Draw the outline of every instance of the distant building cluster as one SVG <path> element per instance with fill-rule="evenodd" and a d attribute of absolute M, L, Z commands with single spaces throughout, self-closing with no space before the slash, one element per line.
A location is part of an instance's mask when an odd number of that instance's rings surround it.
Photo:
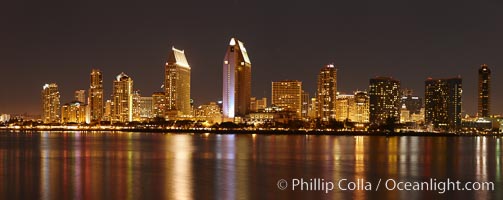
<path fill-rule="evenodd" d="M 113 124 L 135 122 L 177 120 L 201 121 L 208 126 L 224 122 L 245 123 L 257 126 L 288 124 L 292 122 L 301 122 L 304 127 L 315 128 L 340 122 L 348 129 L 378 129 L 399 123 L 401 129 L 410 129 L 454 132 L 463 129 L 491 130 L 500 127 L 496 119 L 490 117 L 490 94 L 491 71 L 487 65 L 482 65 L 478 71 L 478 112 L 476 117 L 468 118 L 462 116 L 462 81 L 460 77 L 438 79 L 426 78 L 424 97 L 420 97 L 411 90 L 401 87 L 401 81 L 388 77 L 377 77 L 369 79 L 369 88 L 365 91 L 357 91 L 350 93 L 341 93 L 337 87 L 337 67 L 333 64 L 322 65 L 317 76 L 317 89 L 312 97 L 303 87 L 302 80 L 284 80 L 272 81 L 270 103 L 266 97 L 255 97 L 251 95 L 252 81 L 252 64 L 244 43 L 236 38 L 231 38 L 223 59 L 223 84 L 221 101 L 194 106 L 191 97 L 191 68 L 183 50 L 172 48 L 168 55 L 164 70 L 164 90 L 143 97 L 134 86 L 133 78 L 124 73 L 118 74 L 113 82 L 113 90 L 110 98 L 105 98 L 102 72 L 96 68 L 91 71 L 89 90 L 75 90 L 73 101 L 61 105 L 58 85 L 54 83 L 44 85 L 42 92 L 42 122 L 47 123 L 63 123 L 92 124 L 106 122 Z M 0 121 L 9 120 L 3 114 Z"/>

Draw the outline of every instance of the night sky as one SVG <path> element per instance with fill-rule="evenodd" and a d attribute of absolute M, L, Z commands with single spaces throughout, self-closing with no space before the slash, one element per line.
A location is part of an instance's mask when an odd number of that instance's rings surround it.
<path fill-rule="evenodd" d="M 89 73 L 93 67 L 103 70 L 106 99 L 110 97 L 113 79 L 118 73 L 125 72 L 133 78 L 135 88 L 140 90 L 142 96 L 149 96 L 155 91 L 159 91 L 164 79 L 164 64 L 171 46 L 184 50 L 192 69 L 192 97 L 197 104 L 220 100 L 222 91 L 222 64 L 225 51 L 231 37 L 236 37 L 245 43 L 252 63 L 252 96 L 270 98 L 271 82 L 287 79 L 303 80 L 304 89 L 313 95 L 316 87 L 316 76 L 322 66 L 334 62 L 338 67 L 338 91 L 345 92 L 368 89 L 369 78 L 377 76 L 391 76 L 401 81 L 403 88 L 412 88 L 417 95 L 424 96 L 424 80 L 429 77 L 440 78 L 459 76 L 463 77 L 463 110 L 469 113 L 476 113 L 477 71 L 481 64 L 487 63 L 492 71 L 492 114 L 503 114 L 502 94 L 503 80 L 499 67 L 503 65 L 503 3 L 499 1 L 405 1 L 362 1 L 270 0 L 196 1 L 190 0 L 168 1 L 135 1 L 131 0 L 113 1 L 61 1 L 9 0 L 3 2 L 0 11 L 0 95 L 0 113 L 41 113 L 40 95 L 43 84 L 53 82 L 59 85 L 63 104 L 71 101 L 75 90 L 89 88 Z"/>

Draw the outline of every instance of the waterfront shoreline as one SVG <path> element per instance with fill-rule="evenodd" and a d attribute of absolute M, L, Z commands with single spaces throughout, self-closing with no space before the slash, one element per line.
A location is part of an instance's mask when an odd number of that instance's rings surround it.
<path fill-rule="evenodd" d="M 254 130 L 232 129 L 166 129 L 120 128 L 95 128 L 91 129 L 87 128 L 51 128 L 47 129 L 35 128 L 0 128 L 0 130 L 3 130 L 19 132 L 42 132 L 46 131 L 51 132 L 59 132 L 66 131 L 73 132 L 77 131 L 82 132 L 95 132 L 99 131 L 122 132 L 154 133 L 184 133 L 203 134 L 207 133 L 218 134 L 249 134 L 272 135 L 321 135 L 344 136 L 437 136 L 444 137 L 449 136 L 453 137 L 474 136 L 503 136 L 503 133 L 488 133 L 484 134 L 476 133 L 463 133 L 433 132 L 416 132 L 412 131 L 404 132 L 396 132 L 392 133 L 388 132 L 370 131 L 333 131 L 311 130 L 260 130 L 256 129 Z"/>

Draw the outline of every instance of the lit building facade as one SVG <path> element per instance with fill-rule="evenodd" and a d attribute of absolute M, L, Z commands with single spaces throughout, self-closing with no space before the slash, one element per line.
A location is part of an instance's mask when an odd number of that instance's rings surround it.
<path fill-rule="evenodd" d="M 337 99 L 336 104 L 336 120 L 339 121 L 344 121 L 346 120 L 351 121 L 355 120 L 355 107 L 356 109 L 355 99 L 354 95 L 343 94 L 339 94 L 336 98 Z"/>
<path fill-rule="evenodd" d="M 141 121 L 141 116 L 140 118 L 141 113 L 141 109 L 140 105 L 141 101 L 141 96 L 139 90 L 135 90 L 132 95 L 133 113 L 133 121 Z"/>
<path fill-rule="evenodd" d="M 317 118 L 318 114 L 316 113 L 318 112 L 317 105 L 317 99 L 314 97 L 310 99 L 310 102 L 308 110 L 308 116 L 310 119 L 314 119 Z"/>
<path fill-rule="evenodd" d="M 491 75 L 491 71 L 486 64 L 482 64 L 478 72 L 478 117 L 490 117 L 490 89 Z"/>
<path fill-rule="evenodd" d="M 110 121 L 112 120 L 112 116 L 113 102 L 112 100 L 107 100 L 105 103 L 103 118 L 103 121 Z"/>
<path fill-rule="evenodd" d="M 195 116 L 197 120 L 203 120 L 211 124 L 216 123 L 221 123 L 222 119 L 222 115 L 220 110 L 220 106 L 215 102 L 211 102 L 208 104 L 206 104 L 198 106 L 195 110 Z"/>
<path fill-rule="evenodd" d="M 61 121 L 63 123 L 86 123 L 87 118 L 86 111 L 86 106 L 83 102 L 77 101 L 73 101 L 62 106 L 61 111 L 62 111 L 61 116 L 62 116 Z"/>
<path fill-rule="evenodd" d="M 328 121 L 331 119 L 336 119 L 336 109 L 337 87 L 337 70 L 333 64 L 330 64 L 323 67 L 320 71 L 318 77 L 316 98 L 317 100 L 317 116 L 323 121 Z"/>
<path fill-rule="evenodd" d="M 46 84 L 43 86 L 42 95 L 42 121 L 45 123 L 59 123 L 60 121 L 60 95 L 58 87 L 58 85 L 54 83 L 49 83 L 51 84 Z"/>
<path fill-rule="evenodd" d="M 357 91 L 354 95 L 355 109 L 354 120 L 351 120 L 358 123 L 369 123 L 369 104 L 370 106 L 369 100 L 369 96 L 367 92 L 361 91 Z"/>
<path fill-rule="evenodd" d="M 140 118 L 144 121 L 150 119 L 154 117 L 153 112 L 153 97 L 149 96 L 151 97 L 140 97 Z"/>
<path fill-rule="evenodd" d="M 250 107 L 249 109 L 251 94 L 251 63 L 246 49 L 244 43 L 232 37 L 224 57 L 223 66 L 223 116 L 226 121 L 232 121 L 234 117 L 246 117 L 244 116 L 250 112 Z"/>
<path fill-rule="evenodd" d="M 302 82 L 295 80 L 283 80 L 285 81 L 272 82 L 272 93 L 271 104 L 278 107 L 282 108 L 285 110 L 294 112 L 296 114 L 297 118 L 301 118 L 302 110 Z"/>
<path fill-rule="evenodd" d="M 454 131 L 461 127 L 462 88 L 462 78 L 436 79 L 432 79 L 430 78 L 425 81 L 425 123 L 433 125 L 434 128 L 446 131 Z"/>
<path fill-rule="evenodd" d="M 310 105 L 310 100 L 309 93 L 308 93 L 303 90 L 302 91 L 302 100 L 301 111 L 301 115 L 302 119 L 306 120 L 310 119 L 309 118 L 308 114 Z"/>
<path fill-rule="evenodd" d="M 166 106 L 167 106 L 165 94 L 162 92 L 156 92 L 152 94 L 153 115 L 154 117 L 158 117 L 165 118 L 166 114 Z"/>
<path fill-rule="evenodd" d="M 78 90 L 74 92 L 74 100 L 77 101 L 78 101 L 85 104 L 86 102 L 86 97 L 85 90 Z"/>
<path fill-rule="evenodd" d="M 258 99 L 255 97 L 251 97 L 250 100 L 250 112 L 257 112 L 261 110 L 264 110 L 267 106 L 267 98 L 264 97 L 260 99 Z"/>
<path fill-rule="evenodd" d="M 186 58 L 185 54 L 183 50 L 179 50 L 173 47 L 171 51 L 168 56 L 168 59 L 165 66 L 165 84 L 166 112 L 173 116 L 179 117 L 184 116 L 190 116 L 191 114 L 190 96 L 191 74 L 191 68 Z"/>
<path fill-rule="evenodd" d="M 394 118 L 399 123 L 400 117 L 401 100 L 400 81 L 387 77 L 378 77 L 376 78 L 370 79 L 369 86 L 369 120 L 371 124 L 376 125 L 385 124 L 388 118 Z"/>
<path fill-rule="evenodd" d="M 112 102 L 112 107 L 111 114 L 112 112 L 111 121 L 116 122 L 129 122 L 133 121 L 133 80 L 129 76 L 124 73 L 120 73 L 115 79 L 113 85 Z"/>
<path fill-rule="evenodd" d="M 104 110 L 104 100 L 103 79 L 102 73 L 100 70 L 96 69 L 92 69 L 92 71 L 90 77 L 90 88 L 88 94 L 88 104 L 90 112 L 90 119 L 94 122 L 103 120 Z"/>

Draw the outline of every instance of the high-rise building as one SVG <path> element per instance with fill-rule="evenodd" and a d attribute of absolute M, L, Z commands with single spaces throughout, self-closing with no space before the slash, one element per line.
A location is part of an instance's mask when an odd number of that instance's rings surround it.
<path fill-rule="evenodd" d="M 86 123 L 86 105 L 79 101 L 73 101 L 62 106 L 61 121 L 63 123 Z"/>
<path fill-rule="evenodd" d="M 331 119 L 336 119 L 336 108 L 337 86 L 337 70 L 333 64 L 330 64 L 323 67 L 320 71 L 318 77 L 316 98 L 317 100 L 317 107 L 318 111 L 317 114 L 319 118 L 323 121 L 328 121 Z"/>
<path fill-rule="evenodd" d="M 141 109 L 140 105 L 141 101 L 141 96 L 139 90 L 134 90 L 132 96 L 133 117 L 133 121 L 141 121 L 141 116 L 140 118 L 141 113 Z"/>
<path fill-rule="evenodd" d="M 46 84 L 43 86 L 42 95 L 42 119 L 44 123 L 59 123 L 60 121 L 60 95 L 58 87 L 58 85 L 54 83 L 49 83 L 51 84 Z"/>
<path fill-rule="evenodd" d="M 462 93 L 462 79 L 458 77 L 459 78 L 439 79 L 432 79 L 430 78 L 425 81 L 425 122 L 432 125 L 436 128 L 443 130 L 454 131 L 458 129 L 461 125 L 461 115 Z"/>
<path fill-rule="evenodd" d="M 317 115 L 318 110 L 317 105 L 317 99 L 314 97 L 310 99 L 310 102 L 308 110 L 308 116 L 310 119 L 314 119 L 317 118 L 318 114 Z"/>
<path fill-rule="evenodd" d="M 173 47 L 168 56 L 168 59 L 165 66 L 165 82 L 166 110 L 170 115 L 178 117 L 191 115 L 190 95 L 191 75 L 191 70 L 190 66 L 187 61 L 186 57 L 183 50 L 179 50 Z"/>
<path fill-rule="evenodd" d="M 271 104 L 277 107 L 282 108 L 287 111 L 291 111 L 295 113 L 297 118 L 301 119 L 302 109 L 302 82 L 295 80 L 283 80 L 285 81 L 272 82 L 272 93 Z"/>
<path fill-rule="evenodd" d="M 166 106 L 167 106 L 165 94 L 162 92 L 156 92 L 152 94 L 152 98 L 153 112 L 154 117 L 158 117 L 165 118 L 166 114 Z"/>
<path fill-rule="evenodd" d="M 478 72 L 478 117 L 489 117 L 490 113 L 490 87 L 491 71 L 486 64 L 482 64 Z"/>
<path fill-rule="evenodd" d="M 354 95 L 355 107 L 355 112 L 354 117 L 355 117 L 353 121 L 359 123 L 368 123 L 369 121 L 369 104 L 370 106 L 369 99 L 369 95 L 365 92 L 361 91 L 357 91 Z"/>
<path fill-rule="evenodd" d="M 302 119 L 307 120 L 308 120 L 309 116 L 308 115 L 310 104 L 310 100 L 309 93 L 302 90 L 302 96 L 301 115 Z"/>
<path fill-rule="evenodd" d="M 140 117 L 143 121 L 144 120 L 150 119 L 154 117 L 153 112 L 153 97 L 149 96 L 151 97 L 140 97 Z"/>
<path fill-rule="evenodd" d="M 74 99 L 74 100 L 80 102 L 84 104 L 86 103 L 86 99 L 85 90 L 77 90 L 76 92 L 75 90 L 74 96 L 75 94 Z"/>
<path fill-rule="evenodd" d="M 103 77 L 101 71 L 97 69 L 92 69 L 92 71 L 90 77 L 90 88 L 88 94 L 88 104 L 90 112 L 90 117 L 92 122 L 101 121 L 103 117 L 104 113 L 104 102 L 103 98 L 104 93 L 103 86 Z"/>
<path fill-rule="evenodd" d="M 384 124 L 386 123 L 388 119 L 394 119 L 397 123 L 400 119 L 401 98 L 400 85 L 400 81 L 387 77 L 378 77 L 370 79 L 369 90 L 369 99 L 370 103 L 369 107 L 370 111 L 369 116 L 370 123 L 375 125 Z"/>
<path fill-rule="evenodd" d="M 224 57 L 223 66 L 223 116 L 227 122 L 237 116 L 240 117 L 246 117 L 244 116 L 250 112 L 250 107 L 249 109 L 251 93 L 251 63 L 246 49 L 244 43 L 232 37 Z"/>
<path fill-rule="evenodd" d="M 112 121 L 112 111 L 114 104 L 113 106 L 113 101 L 111 100 L 106 100 L 105 104 L 103 117 L 103 121 Z"/>
<path fill-rule="evenodd" d="M 112 106 L 112 117 L 111 121 L 116 122 L 129 122 L 133 121 L 133 80 L 129 76 L 124 73 L 120 73 L 116 78 L 113 83 Z"/>
<path fill-rule="evenodd" d="M 336 120 L 339 121 L 346 121 L 344 120 L 353 121 L 355 118 L 355 112 L 356 106 L 355 101 L 355 97 L 354 95 L 342 94 L 338 94 L 336 98 Z"/>

